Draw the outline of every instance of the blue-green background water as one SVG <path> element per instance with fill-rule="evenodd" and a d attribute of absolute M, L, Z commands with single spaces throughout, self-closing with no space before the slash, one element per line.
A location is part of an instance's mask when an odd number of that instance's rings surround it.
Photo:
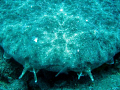
<path fill-rule="evenodd" d="M 23 58 L 29 56 L 29 54 L 33 57 L 34 57 L 33 61 L 34 61 L 39 58 L 39 59 L 43 59 L 43 64 L 47 57 L 49 60 L 53 55 L 54 57 L 54 52 L 58 52 L 59 51 L 61 53 L 57 53 L 55 58 L 58 56 L 62 56 L 58 58 L 60 59 L 62 63 L 66 60 L 67 63 L 68 56 L 72 53 L 68 51 L 72 51 L 73 53 L 71 57 L 73 60 L 79 57 L 79 56 L 75 53 L 80 51 L 79 48 L 84 47 L 85 47 L 83 51 L 82 49 L 81 51 L 84 52 L 88 50 L 91 50 L 91 56 L 99 58 L 98 56 L 94 56 L 95 54 L 95 50 L 97 53 L 96 47 L 98 46 L 92 46 L 96 49 L 87 49 L 91 44 L 88 43 L 88 42 L 97 44 L 99 42 L 105 42 L 101 44 L 100 45 L 104 48 L 101 56 L 103 56 L 103 60 L 107 60 L 112 58 L 111 56 L 116 54 L 116 52 L 119 52 L 119 48 L 120 28 L 120 1 L 118 0 L 1 0 L 0 3 L 0 29 L 1 27 L 0 34 L 0 44 L 4 50 L 4 52 L 8 53 L 12 57 L 18 62 L 22 64 L 24 63 Z M 46 50 L 48 54 L 52 47 L 56 49 L 46 57 L 45 51 L 46 53 Z M 92 40 L 91 41 L 91 36 L 88 34 L 93 35 L 92 39 L 96 38 L 96 41 Z M 62 54 L 62 53 L 65 49 L 68 53 Z M 90 54 L 86 53 L 86 57 L 90 56 Z M 70 44 L 66 46 L 66 45 L 67 40 Z M 109 50 L 108 50 L 109 46 L 113 48 Z M 106 40 L 110 42 L 110 46 L 109 45 L 107 41 L 106 43 Z M 8 87 L 12 87 L 12 85 L 8 85 Z M 42 55 L 37 53 L 42 52 Z M 94 62 L 94 60 L 89 59 L 92 61 L 90 62 Z M 52 44 L 48 42 L 51 40 Z M 83 34 L 83 33 L 89 33 L 84 35 Z M 76 35 L 80 35 L 77 38 Z M 106 54 L 110 52 L 110 55 Z M 3 64 L 3 68 L 5 69 L 5 67 Z M 67 57 L 65 58 L 63 60 L 63 57 Z M 84 38 L 88 38 L 89 39 L 84 39 Z M 118 47 L 117 49 L 116 51 L 116 47 Z M 79 84 L 77 87 L 79 88 Z M 111 90 L 113 89 L 109 89 L 107 90 Z M 37 47 L 40 46 L 40 48 Z M 36 67 L 38 67 L 37 64 Z M 81 42 L 82 44 L 79 43 Z M 75 47 L 78 46 L 77 48 Z M 58 49 L 61 48 L 63 49 Z M 118 77 L 120 76 L 115 76 Z"/>

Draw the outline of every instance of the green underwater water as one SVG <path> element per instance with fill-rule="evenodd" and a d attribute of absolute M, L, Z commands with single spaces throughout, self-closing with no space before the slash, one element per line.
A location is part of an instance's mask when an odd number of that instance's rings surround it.
<path fill-rule="evenodd" d="M 1 27 L 0 34 L 0 44 L 4 51 L 4 57 L 8 58 L 12 57 L 24 67 L 27 60 L 32 68 L 39 69 L 45 69 L 50 71 L 61 72 L 61 70 L 67 67 L 72 71 L 78 72 L 85 71 L 88 66 L 91 70 L 109 61 L 113 61 L 113 56 L 120 51 L 120 39 L 119 41 L 120 35 L 120 1 L 118 0 L 61 0 L 0 0 L 0 29 Z M 64 73 L 67 70 L 63 70 Z"/>

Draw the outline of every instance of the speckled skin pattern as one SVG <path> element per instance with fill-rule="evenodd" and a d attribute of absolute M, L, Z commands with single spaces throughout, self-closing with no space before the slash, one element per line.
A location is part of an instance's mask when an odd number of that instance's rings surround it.
<path fill-rule="evenodd" d="M 66 72 L 69 71 L 82 72 L 86 72 L 87 69 L 92 70 L 107 62 L 111 61 L 114 55 L 120 51 L 120 40 L 119 23 L 120 17 L 118 13 L 120 12 L 118 2 L 111 2 L 104 0 L 105 1 L 91 0 L 45 0 L 41 1 L 33 0 L 23 1 L 19 2 L 10 0 L 5 2 L 3 1 L 0 9 L 2 13 L 0 18 L 1 22 L 0 39 L 0 45 L 3 47 L 4 51 L 25 67 L 28 65 L 28 67 L 36 69 L 44 69 L 52 71 L 59 72 L 62 70 Z"/>

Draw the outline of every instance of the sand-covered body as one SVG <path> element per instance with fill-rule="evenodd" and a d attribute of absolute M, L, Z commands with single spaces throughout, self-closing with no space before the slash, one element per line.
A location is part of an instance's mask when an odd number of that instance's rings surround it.
<path fill-rule="evenodd" d="M 4 9 L 1 14 L 2 15 L 1 20 L 0 40 L 0 44 L 3 48 L 5 52 L 5 56 L 7 57 L 6 53 L 7 54 L 21 64 L 27 69 L 25 70 L 33 69 L 33 72 L 35 72 L 34 70 L 46 69 L 46 70 L 58 72 L 58 73 L 63 71 L 65 72 L 70 71 L 74 71 L 78 73 L 87 72 L 90 76 L 90 71 L 96 68 L 105 63 L 111 62 L 114 55 L 120 51 L 120 41 L 119 20 L 119 16 L 117 16 L 117 10 L 114 9 L 114 3 L 117 6 L 114 2 L 109 3 L 110 7 L 107 6 L 108 2 L 101 2 L 81 0 L 75 1 L 77 0 L 71 1 L 44 1 L 42 2 L 38 1 L 28 1 L 27 4 L 23 2 L 5 3 L 5 5 L 9 5 L 9 8 L 2 6 L 2 9 Z"/>

